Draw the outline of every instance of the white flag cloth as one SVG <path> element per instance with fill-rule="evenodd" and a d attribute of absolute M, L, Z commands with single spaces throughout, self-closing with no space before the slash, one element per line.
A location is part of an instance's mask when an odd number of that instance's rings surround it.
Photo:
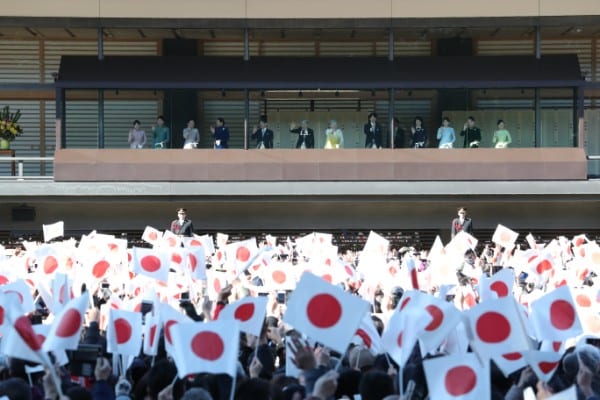
<path fill-rule="evenodd" d="M 374 355 L 383 354 L 385 351 L 383 345 L 382 339 L 377 330 L 371 317 L 371 314 L 367 312 L 361 321 L 360 325 L 355 334 L 352 341 L 355 344 L 364 346 Z"/>
<path fill-rule="evenodd" d="M 225 320 L 205 323 L 199 322 L 178 324 L 172 327 L 172 334 L 174 343 L 172 356 L 177 367 L 179 377 L 183 379 L 188 375 L 202 372 L 213 373 L 225 373 L 232 377 L 236 375 L 239 343 L 239 324 L 235 321 Z"/>
<path fill-rule="evenodd" d="M 110 353 L 131 356 L 138 356 L 142 345 L 142 321 L 140 312 L 135 312 L 111 309 L 109 313 L 109 322 L 107 332 L 107 351 Z"/>
<path fill-rule="evenodd" d="M 512 373 L 528 365 L 525 358 L 521 352 L 513 352 L 495 356 L 494 355 L 493 360 L 501 371 L 506 378 Z"/>
<path fill-rule="evenodd" d="M 214 254 L 215 250 L 214 243 L 212 236 L 207 234 L 203 235 L 195 235 L 191 238 L 184 237 L 183 240 L 185 246 L 189 248 L 195 247 L 199 245 L 203 247 L 206 255 Z"/>
<path fill-rule="evenodd" d="M 132 256 L 133 273 L 141 274 L 155 279 L 164 282 L 168 281 L 170 261 L 167 253 L 161 250 L 133 247 Z"/>
<path fill-rule="evenodd" d="M 59 221 L 49 225 L 43 224 L 43 228 L 44 242 L 47 242 L 55 238 L 62 237 L 64 236 L 64 221 Z"/>
<path fill-rule="evenodd" d="M 252 238 L 247 240 L 231 243 L 225 246 L 225 251 L 227 263 L 227 266 L 232 269 L 238 274 L 247 269 L 256 258 L 259 252 L 256 242 L 256 238 Z"/>
<path fill-rule="evenodd" d="M 224 307 L 219 314 L 219 320 L 237 320 L 241 331 L 259 337 L 265 318 L 268 299 L 265 295 L 258 297 L 246 297 Z"/>
<path fill-rule="evenodd" d="M 416 308 L 402 307 L 402 303 L 406 306 L 408 302 L 401 303 L 399 308 L 394 311 L 394 313 L 388 322 L 382 336 L 382 341 L 386 352 L 403 368 L 411 354 L 418 339 L 418 335 L 431 321 L 430 316 L 423 316 Z"/>
<path fill-rule="evenodd" d="M 190 247 L 187 256 L 187 261 L 186 265 L 190 275 L 193 279 L 200 280 L 207 280 L 206 271 L 206 265 L 205 248 L 202 246 Z"/>
<path fill-rule="evenodd" d="M 565 390 L 546 398 L 546 400 L 576 400 L 578 399 L 577 390 L 575 385 L 574 385 L 569 388 Z"/>
<path fill-rule="evenodd" d="M 142 240 L 143 240 L 148 243 L 153 245 L 157 245 L 164 234 L 161 231 L 154 228 L 150 226 L 146 226 L 146 227 L 142 235 Z"/>
<path fill-rule="evenodd" d="M 158 350 L 159 334 L 160 336 L 161 326 L 160 313 L 155 303 L 155 310 L 154 314 L 150 313 L 146 314 L 145 321 L 144 329 L 144 333 L 143 350 L 144 354 L 154 356 L 157 354 Z"/>
<path fill-rule="evenodd" d="M 466 323 L 470 337 L 472 347 L 478 353 L 482 360 L 488 360 L 496 356 L 501 356 L 504 354 L 527 350 L 530 350 L 530 343 L 526 334 L 520 318 L 516 302 L 512 296 L 495 300 L 491 300 L 478 304 L 466 313 Z"/>
<path fill-rule="evenodd" d="M 481 365 L 476 356 L 472 353 L 441 357 L 423 361 L 423 365 L 429 390 L 430 400 L 460 399 L 465 400 L 478 400 L 491 398 L 489 368 L 485 365 Z"/>
<path fill-rule="evenodd" d="M 532 303 L 530 316 L 537 340 L 548 340 L 559 341 L 575 337 L 583 332 L 582 326 L 580 321 L 568 286 L 562 286 L 545 295 Z"/>
<path fill-rule="evenodd" d="M 382 236 L 371 230 L 368 237 L 363 249 L 362 254 L 372 253 L 380 255 L 387 256 L 388 249 L 389 245 L 389 241 Z"/>
<path fill-rule="evenodd" d="M 43 345 L 43 349 L 45 352 L 64 349 L 65 350 L 72 350 L 77 348 L 80 340 L 80 334 L 85 318 L 86 311 L 89 304 L 89 293 L 85 292 L 80 296 L 75 298 L 68 302 L 54 320 L 51 328 Z"/>
<path fill-rule="evenodd" d="M 499 223 L 492 237 L 492 242 L 493 242 L 507 249 L 512 249 L 519 235 L 518 233 L 500 224 Z"/>
<path fill-rule="evenodd" d="M 338 287 L 330 284 L 310 273 L 304 273 L 296 288 L 292 293 L 287 305 L 287 309 L 283 318 L 284 322 L 292 325 L 295 329 L 320 342 L 326 346 L 341 353 L 344 353 L 365 314 L 369 308 L 369 303 L 357 297 L 343 291 Z"/>
<path fill-rule="evenodd" d="M 514 272 L 511 268 L 503 268 L 489 278 L 482 277 L 478 289 L 479 289 L 480 299 L 482 302 L 490 299 L 502 298 L 503 297 L 512 296 L 515 279 Z"/>
<path fill-rule="evenodd" d="M 180 312 L 169 305 L 161 302 L 160 307 L 160 322 L 161 322 L 165 340 L 165 348 L 167 352 L 172 355 L 173 347 L 174 340 L 172 334 L 172 328 L 176 325 L 181 323 L 185 323 L 192 322 L 190 318 Z"/>
<path fill-rule="evenodd" d="M 562 354 L 557 352 L 527 351 L 523 353 L 524 358 L 531 367 L 538 378 L 540 380 L 547 383 L 552 377 L 561 363 Z"/>
<path fill-rule="evenodd" d="M 33 298 L 28 285 L 24 280 L 20 279 L 12 283 L 0 286 L 0 292 L 2 292 L 8 301 L 15 301 L 19 303 L 22 311 L 25 313 L 33 312 L 35 309 Z"/>

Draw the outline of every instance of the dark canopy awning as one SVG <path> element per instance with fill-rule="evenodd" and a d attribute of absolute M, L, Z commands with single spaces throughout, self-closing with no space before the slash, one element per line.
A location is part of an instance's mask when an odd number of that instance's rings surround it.
<path fill-rule="evenodd" d="M 198 89 L 326 89 L 453 88 L 576 87 L 584 83 L 576 55 L 547 55 L 537 59 L 532 56 L 423 57 L 402 57 L 390 61 L 386 58 L 338 57 L 334 58 L 322 57 L 283 58 L 279 57 L 253 57 L 248 61 L 232 57 L 197 57 L 121 56 L 105 57 L 102 61 L 93 56 L 62 56 L 56 87 L 70 89 L 175 89 L 179 88 Z"/>

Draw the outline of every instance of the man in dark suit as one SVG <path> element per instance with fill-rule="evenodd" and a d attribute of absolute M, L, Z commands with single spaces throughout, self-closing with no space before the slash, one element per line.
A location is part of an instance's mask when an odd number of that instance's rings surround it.
<path fill-rule="evenodd" d="M 452 222 L 451 231 L 451 235 L 452 239 L 458 232 L 463 231 L 469 234 L 473 235 L 473 226 L 471 218 L 467 218 L 467 212 L 466 208 L 462 207 L 458 209 L 458 218 L 454 218 Z"/>
<path fill-rule="evenodd" d="M 259 128 L 252 134 L 251 138 L 256 140 L 256 148 L 259 149 L 265 148 L 270 149 L 268 148 L 273 148 L 273 131 L 268 128 L 267 119 L 263 115 L 259 122 Z"/>
<path fill-rule="evenodd" d="M 314 148 L 314 130 L 308 127 L 308 120 L 303 120 L 300 127 L 296 127 L 295 123 L 292 123 L 290 127 L 290 133 L 298 133 L 298 138 L 296 144 L 296 148 Z"/>
<path fill-rule="evenodd" d="M 170 229 L 174 234 L 179 235 L 191 237 L 193 234 L 194 228 L 191 220 L 187 218 L 187 212 L 185 208 L 178 208 L 177 211 L 178 218 L 176 220 L 172 221 Z"/>
<path fill-rule="evenodd" d="M 381 125 L 377 121 L 377 114 L 373 112 L 368 115 L 368 122 L 364 126 L 363 131 L 366 136 L 365 143 L 365 148 L 382 148 L 382 129 Z"/>

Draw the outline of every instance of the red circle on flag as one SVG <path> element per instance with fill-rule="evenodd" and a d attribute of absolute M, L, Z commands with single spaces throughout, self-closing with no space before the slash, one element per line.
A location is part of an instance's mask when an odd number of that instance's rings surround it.
<path fill-rule="evenodd" d="M 171 237 L 170 236 L 167 240 L 168 246 L 171 247 L 176 247 L 177 245 L 177 240 L 175 238 Z"/>
<path fill-rule="evenodd" d="M 490 287 L 491 290 L 496 292 L 498 297 L 504 297 L 508 296 L 509 292 L 509 290 L 507 286 L 504 282 L 500 281 L 496 281 L 491 284 Z"/>
<path fill-rule="evenodd" d="M 474 389 L 477 383 L 477 375 L 475 371 L 468 366 L 463 365 L 454 367 L 447 371 L 444 384 L 447 392 L 453 396 L 459 396 L 468 394 Z"/>
<path fill-rule="evenodd" d="M 330 258 L 327 258 L 325 261 L 325 265 L 330 266 L 331 266 L 332 263 Z"/>
<path fill-rule="evenodd" d="M 164 327 L 165 333 L 165 338 L 166 338 L 168 343 L 171 344 L 172 344 L 172 340 L 171 336 L 170 329 L 173 325 L 177 323 L 177 321 L 175 320 L 170 320 L 166 322 Z"/>
<path fill-rule="evenodd" d="M 402 301 L 402 302 L 400 306 L 400 311 L 403 310 L 410 301 L 412 299 L 409 297 Z"/>
<path fill-rule="evenodd" d="M 182 260 L 181 254 L 174 252 L 171 256 L 171 261 L 177 264 L 181 264 Z"/>
<path fill-rule="evenodd" d="M 236 259 L 241 262 L 247 262 L 250 258 L 250 252 L 248 248 L 244 246 L 241 246 L 237 248 L 236 253 Z"/>
<path fill-rule="evenodd" d="M 38 343 L 43 344 L 46 338 L 44 335 L 40 334 L 36 334 L 36 336 Z"/>
<path fill-rule="evenodd" d="M 158 325 L 152 325 L 149 332 L 149 342 L 150 346 L 153 346 L 156 334 L 157 326 Z"/>
<path fill-rule="evenodd" d="M 500 235 L 500 241 L 504 243 L 508 243 L 511 242 L 511 235 L 510 233 L 506 231 L 502 231 Z"/>
<path fill-rule="evenodd" d="M 403 342 L 403 332 L 400 332 L 398 336 L 396 341 L 399 348 L 400 347 L 401 349 Z"/>
<path fill-rule="evenodd" d="M 255 305 L 252 303 L 247 303 L 241 305 L 237 307 L 234 313 L 234 318 L 243 322 L 245 322 L 251 319 L 254 314 L 255 309 Z"/>
<path fill-rule="evenodd" d="M 156 256 L 152 255 L 148 255 L 141 258 L 140 262 L 140 266 L 145 270 L 148 272 L 155 272 L 159 270 L 161 266 L 161 259 Z"/>
<path fill-rule="evenodd" d="M 520 352 L 515 352 L 511 353 L 503 354 L 502 357 L 510 361 L 514 361 L 518 360 L 522 358 L 522 356 Z"/>
<path fill-rule="evenodd" d="M 114 327 L 116 335 L 117 344 L 121 345 L 127 342 L 131 339 L 132 333 L 132 327 L 130 323 L 126 319 L 122 318 L 119 318 L 114 321 Z"/>
<path fill-rule="evenodd" d="M 60 321 L 57 329 L 55 334 L 59 337 L 66 338 L 70 337 L 76 334 L 79 330 L 82 324 L 82 319 L 80 314 L 78 310 L 72 308 L 67 310 Z"/>
<path fill-rule="evenodd" d="M 219 279 L 217 278 L 216 277 L 213 281 L 213 287 L 215 291 L 215 292 L 219 293 L 222 289 L 222 287 Z"/>
<path fill-rule="evenodd" d="M 444 318 L 444 314 L 442 310 L 438 307 L 432 304 L 430 304 L 425 308 L 428 313 L 432 316 L 432 320 L 425 328 L 426 331 L 433 331 L 437 329 L 442 323 Z"/>
<path fill-rule="evenodd" d="M 361 338 L 365 346 L 366 347 L 370 349 L 372 344 L 372 341 L 368 334 L 362 329 L 360 327 L 355 334 Z"/>
<path fill-rule="evenodd" d="M 33 330 L 30 320 L 25 316 L 20 316 L 14 323 L 14 327 L 15 329 L 26 344 L 34 351 L 38 351 L 42 348 L 38 338 Z"/>
<path fill-rule="evenodd" d="M 194 254 L 188 254 L 188 258 L 189 262 L 192 272 L 195 272 L 197 265 L 197 260 Z"/>
<path fill-rule="evenodd" d="M 54 272 L 58 267 L 58 263 L 57 259 L 53 256 L 47 256 L 44 261 L 43 268 L 45 274 L 50 274 Z"/>
<path fill-rule="evenodd" d="M 0 275 L 0 285 L 4 285 L 8 283 L 9 281 L 7 277 L 3 275 Z"/>
<path fill-rule="evenodd" d="M 580 237 L 575 240 L 575 246 L 577 247 L 582 245 L 583 243 L 584 245 L 585 239 L 581 237 Z"/>
<path fill-rule="evenodd" d="M 276 270 L 272 272 L 272 278 L 274 282 L 278 284 L 283 284 L 286 280 L 287 278 L 286 273 L 280 270 Z"/>
<path fill-rule="evenodd" d="M 5 312 L 3 307 L 1 305 L 0 307 L 0 325 L 2 325 L 4 321 L 4 314 Z"/>
<path fill-rule="evenodd" d="M 591 300 L 587 295 L 583 294 L 578 294 L 575 299 L 578 306 L 579 305 L 581 307 L 591 307 Z"/>
<path fill-rule="evenodd" d="M 558 362 L 539 362 L 538 365 L 541 371 L 546 374 L 550 373 L 552 371 L 558 366 Z"/>
<path fill-rule="evenodd" d="M 4 292 L 5 295 L 12 294 L 16 295 L 18 298 L 20 303 L 23 304 L 23 299 L 24 301 L 23 295 L 19 292 L 15 290 L 8 290 Z"/>
<path fill-rule="evenodd" d="M 317 327 L 323 329 L 330 328 L 339 322 L 342 314 L 342 307 L 338 300 L 333 296 L 327 293 L 322 293 L 311 298 L 307 305 L 307 316 L 310 322 Z"/>
<path fill-rule="evenodd" d="M 397 273 L 397 269 L 393 266 L 390 266 L 388 270 L 388 271 L 393 278 Z"/>
<path fill-rule="evenodd" d="M 189 242 L 189 246 L 195 247 L 196 246 L 202 246 L 202 243 L 199 241 L 195 239 L 194 239 Z"/>
<path fill-rule="evenodd" d="M 553 269 L 552 268 L 552 263 L 547 259 L 545 259 L 543 260 L 537 264 L 536 269 L 537 273 L 539 274 L 543 274 L 545 271 Z"/>
<path fill-rule="evenodd" d="M 156 231 L 153 231 L 149 232 L 148 236 L 150 240 L 155 241 L 158 239 L 158 235 Z"/>
<path fill-rule="evenodd" d="M 576 315 L 575 310 L 572 305 L 568 302 L 564 300 L 556 300 L 551 304 L 550 309 L 550 320 L 552 325 L 556 328 L 560 330 L 565 330 L 571 328 L 574 324 Z"/>
<path fill-rule="evenodd" d="M 511 330 L 510 322 L 501 313 L 490 311 L 482 314 L 476 321 L 476 331 L 480 340 L 487 343 L 499 343 L 505 340 L 510 336 Z"/>
<path fill-rule="evenodd" d="M 192 339 L 191 347 L 194 354 L 203 360 L 214 361 L 218 359 L 223 355 L 225 347 L 224 343 L 220 336 L 216 332 L 207 331 L 196 334 Z"/>
<path fill-rule="evenodd" d="M 553 350 L 556 352 L 558 352 L 560 349 L 562 345 L 562 342 L 558 341 L 554 341 L 552 344 Z"/>
<path fill-rule="evenodd" d="M 329 274 L 324 274 L 321 278 L 327 282 L 330 283 L 332 283 L 332 276 Z"/>
<path fill-rule="evenodd" d="M 96 278 L 100 278 L 104 276 L 110 266 L 109 262 L 105 260 L 100 260 L 102 261 L 99 261 L 93 266 L 92 271 L 92 275 Z"/>
<path fill-rule="evenodd" d="M 347 265 L 344 266 L 345 271 L 348 275 L 352 277 L 354 276 L 354 272 L 352 268 Z"/>

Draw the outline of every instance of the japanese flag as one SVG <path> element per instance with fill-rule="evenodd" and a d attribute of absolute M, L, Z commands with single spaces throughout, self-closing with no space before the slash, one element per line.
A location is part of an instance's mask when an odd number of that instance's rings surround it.
<path fill-rule="evenodd" d="M 470 249 L 474 250 L 476 248 L 478 241 L 475 237 L 463 231 L 459 231 L 454 237 L 446 246 L 445 249 L 446 254 L 457 254 L 462 257 L 467 250 Z"/>
<path fill-rule="evenodd" d="M 228 305 L 219 313 L 219 319 L 228 320 L 235 320 L 239 321 L 240 331 L 251 334 L 255 336 L 259 336 L 263 325 L 266 313 L 266 309 L 268 298 L 264 296 L 258 297 L 246 297 L 234 303 Z"/>
<path fill-rule="evenodd" d="M 235 270 L 236 274 L 238 274 L 247 269 L 256 258 L 259 251 L 254 237 L 250 239 L 229 244 L 225 248 L 227 263 L 229 267 Z"/>
<path fill-rule="evenodd" d="M 466 313 L 466 322 L 471 341 L 471 345 L 483 360 L 488 360 L 496 356 L 530 349 L 530 343 L 526 334 L 520 318 L 518 306 L 512 296 L 495 300 L 491 300 L 478 304 Z"/>
<path fill-rule="evenodd" d="M 111 259 L 103 255 L 98 256 L 88 257 L 81 261 L 84 268 L 91 276 L 91 281 L 94 282 L 107 278 L 111 273 L 113 271 Z"/>
<path fill-rule="evenodd" d="M 485 301 L 489 299 L 493 299 L 512 296 L 515 279 L 513 270 L 509 268 L 505 268 L 488 278 L 482 278 L 479 287 L 479 292 L 481 301 Z"/>
<path fill-rule="evenodd" d="M 185 323 L 192 322 L 190 318 L 180 312 L 169 305 L 161 302 L 160 309 L 160 320 L 164 334 L 165 340 L 165 347 L 167 352 L 172 355 L 173 348 L 174 342 L 174 338 L 172 334 L 172 328 L 176 325 L 181 323 Z"/>
<path fill-rule="evenodd" d="M 215 270 L 215 268 L 210 268 L 212 269 L 206 271 L 207 275 L 207 294 L 210 299 L 215 301 L 218 299 L 218 295 L 221 290 L 226 287 L 228 283 L 227 276 L 225 272 Z"/>
<path fill-rule="evenodd" d="M 1 345 L 1 353 L 7 356 L 21 359 L 35 363 L 42 363 L 46 362 L 41 352 L 32 350 L 32 349 L 23 339 L 16 330 L 11 327 L 10 331 L 4 336 Z M 38 343 L 41 346 L 44 342 L 48 334 L 50 327 L 49 325 L 36 324 L 31 326 Z M 54 353 L 60 366 L 68 363 L 68 359 L 64 351 L 54 351 Z"/>
<path fill-rule="evenodd" d="M 154 228 L 150 226 L 146 226 L 146 227 L 142 235 L 142 240 L 150 244 L 154 245 L 158 245 L 159 242 L 163 235 L 161 231 Z"/>
<path fill-rule="evenodd" d="M 218 231 L 216 238 L 217 248 L 221 248 L 225 247 L 229 238 L 230 237 L 226 234 L 220 233 Z"/>
<path fill-rule="evenodd" d="M 169 230 L 163 231 L 163 235 L 158 245 L 161 247 L 172 248 L 176 248 L 181 247 L 182 241 L 180 237 Z"/>
<path fill-rule="evenodd" d="M 583 332 L 576 308 L 568 286 L 562 286 L 545 295 L 532 303 L 530 317 L 537 340 L 548 340 L 559 341 L 575 337 Z"/>
<path fill-rule="evenodd" d="M 420 293 L 421 300 L 412 305 L 423 315 L 428 314 L 426 320 L 429 320 L 428 324 L 419 332 L 418 337 L 421 345 L 422 355 L 434 350 L 439 347 L 447 336 L 452 333 L 460 322 L 462 316 L 459 310 L 453 304 L 434 297 L 432 296 Z"/>
<path fill-rule="evenodd" d="M 206 255 L 214 254 L 215 250 L 214 242 L 212 236 L 207 234 L 203 235 L 195 235 L 191 238 L 183 238 L 184 242 L 184 246 L 191 248 L 200 245 L 204 248 Z"/>
<path fill-rule="evenodd" d="M 493 242 L 507 249 L 512 249 L 514 246 L 514 244 L 519 235 L 518 233 L 500 224 L 499 223 L 492 237 L 492 242 Z"/>
<path fill-rule="evenodd" d="M 72 291 L 72 282 L 67 274 L 60 273 L 55 275 L 52 281 L 52 285 L 51 289 L 52 293 L 53 306 L 54 313 L 60 312 L 67 303 L 74 297 Z"/>
<path fill-rule="evenodd" d="M 170 261 L 167 253 L 159 250 L 145 248 L 133 247 L 132 258 L 133 272 L 139 274 L 147 276 L 163 282 L 167 282 L 168 278 Z"/>
<path fill-rule="evenodd" d="M 172 333 L 174 344 L 172 355 L 178 370 L 178 376 L 182 379 L 191 374 L 206 372 L 211 373 L 225 373 L 232 377 L 236 375 L 239 343 L 239 326 L 236 321 L 226 320 L 204 323 L 200 322 L 179 324 L 172 328 Z"/>
<path fill-rule="evenodd" d="M 371 317 L 371 314 L 367 312 L 363 317 L 352 341 L 355 344 L 364 346 L 374 355 L 385 353 L 381 337 L 378 332 Z"/>
<path fill-rule="evenodd" d="M 344 353 L 365 314 L 369 308 L 369 303 L 357 297 L 343 291 L 338 287 L 329 284 L 310 273 L 304 273 L 296 288 L 291 294 L 283 320 L 299 331 L 315 339 L 334 350 Z"/>
<path fill-rule="evenodd" d="M 175 247 L 173 248 L 165 249 L 170 255 L 170 264 L 169 268 L 181 273 L 184 272 L 187 265 L 187 256 L 188 250 L 184 248 L 180 247 Z"/>
<path fill-rule="evenodd" d="M 389 240 L 386 239 L 382 236 L 371 230 L 370 232 L 362 252 L 361 254 L 365 254 L 372 253 L 384 256 L 387 256 L 389 244 Z"/>
<path fill-rule="evenodd" d="M 505 377 L 507 377 L 514 372 L 526 366 L 527 366 L 527 362 L 522 352 L 512 352 L 492 357 L 493 360 L 501 371 Z"/>
<path fill-rule="evenodd" d="M 534 250 L 537 249 L 537 244 L 534 237 L 530 232 L 526 237 L 526 240 L 529 246 L 529 248 Z"/>
<path fill-rule="evenodd" d="M 206 260 L 204 246 L 190 247 L 187 253 L 187 262 L 186 264 L 187 270 L 192 278 L 198 280 L 207 280 L 206 271 Z"/>
<path fill-rule="evenodd" d="M 144 354 L 154 356 L 158 353 L 158 348 L 159 336 L 161 328 L 161 323 L 159 310 L 156 309 L 157 305 L 155 302 L 155 308 L 156 312 L 153 316 L 151 313 L 146 314 L 145 320 L 144 331 L 143 350 Z"/>
<path fill-rule="evenodd" d="M 44 242 L 48 242 L 52 239 L 64 236 L 64 221 L 59 221 L 49 225 L 43 224 L 43 228 Z"/>
<path fill-rule="evenodd" d="M 468 352 L 468 354 L 440 357 L 423 361 L 423 365 L 428 386 L 431 400 L 461 399 L 466 400 L 478 400 L 491 398 L 489 369 L 487 365 L 481 365 L 474 354 Z"/>
<path fill-rule="evenodd" d="M 547 383 L 552 377 L 561 363 L 562 354 L 557 352 L 527 351 L 522 353 L 527 362 L 531 367 L 538 378 L 540 380 Z"/>
<path fill-rule="evenodd" d="M 34 311 L 35 307 L 32 295 L 28 285 L 25 281 L 21 279 L 12 283 L 1 286 L 0 291 L 5 295 L 7 301 L 15 301 L 19 304 L 21 309 L 24 313 L 28 313 Z"/>
<path fill-rule="evenodd" d="M 297 275 L 296 269 L 286 267 L 287 264 L 279 263 L 272 263 L 267 267 L 261 268 L 264 285 L 270 290 L 292 290 L 296 287 Z"/>
<path fill-rule="evenodd" d="M 123 355 L 136 356 L 139 354 L 142 343 L 142 326 L 141 313 L 111 309 L 109 313 L 109 322 L 107 332 L 107 351 L 110 353 Z"/>
<path fill-rule="evenodd" d="M 404 366 L 410 356 L 417 341 L 419 333 L 432 321 L 428 316 L 423 317 L 420 313 L 417 308 L 411 308 L 407 307 L 401 310 L 402 305 L 396 310 L 388 322 L 382 336 L 382 342 L 387 353 L 402 367 Z M 406 305 L 409 303 L 402 303 Z"/>
<path fill-rule="evenodd" d="M 72 350 L 77 348 L 79 343 L 81 327 L 82 328 L 86 311 L 89 304 L 89 296 L 88 292 L 84 292 L 81 296 L 75 298 L 66 304 L 62 310 L 53 321 L 52 326 L 43 345 L 43 349 L 45 352 L 62 349 L 67 350 Z"/>
<path fill-rule="evenodd" d="M 61 258 L 59 250 L 57 246 L 53 245 L 44 245 L 37 248 L 34 253 L 35 255 L 37 266 L 37 271 L 43 276 L 50 276 L 54 274 L 61 266 Z"/>
<path fill-rule="evenodd" d="M 585 256 L 586 260 L 590 263 L 590 267 L 594 268 L 597 272 L 600 268 L 600 247 L 596 242 L 591 242 L 584 245 Z"/>

